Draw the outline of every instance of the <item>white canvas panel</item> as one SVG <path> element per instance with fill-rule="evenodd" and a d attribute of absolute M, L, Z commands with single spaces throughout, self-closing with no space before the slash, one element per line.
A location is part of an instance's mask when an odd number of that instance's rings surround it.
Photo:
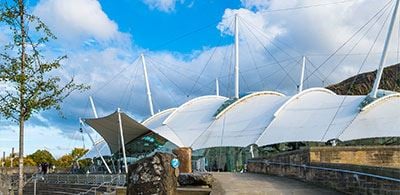
<path fill-rule="evenodd" d="M 145 126 L 150 129 L 155 129 L 163 125 L 163 121 L 174 111 L 177 109 L 175 108 L 171 108 L 155 114 L 144 121 L 141 123 Z"/>
<path fill-rule="evenodd" d="M 99 156 L 97 151 L 98 149 L 99 153 L 104 157 L 105 156 L 111 156 L 111 151 L 108 146 L 104 139 L 98 142 L 86 153 L 80 159 L 80 160 L 87 159 L 100 158 L 100 156 Z M 97 149 L 96 151 L 96 147 Z"/>
<path fill-rule="evenodd" d="M 122 147 L 120 143 L 120 132 L 118 120 L 118 112 L 114 112 L 114 113 L 108 116 L 100 118 L 92 119 L 84 119 L 85 123 L 89 125 L 99 133 L 107 143 L 111 149 L 112 153 L 116 152 Z M 122 129 L 123 127 L 124 145 L 136 138 L 146 134 L 150 132 L 150 130 L 121 111 Z"/>
<path fill-rule="evenodd" d="M 304 91 L 293 97 L 275 114 L 275 118 L 265 132 L 255 144 L 262 146 L 277 143 L 301 141 L 326 141 L 334 138 L 349 125 L 358 113 L 358 107 L 363 99 L 363 96 L 347 96 L 342 106 L 340 106 L 345 97 L 336 95 L 325 89 L 315 88 Z"/>
<path fill-rule="evenodd" d="M 339 137 L 340 140 L 350 140 L 366 138 L 387 137 L 400 137 L 400 94 L 392 95 L 377 100 L 367 107 L 364 107 L 364 110 L 360 112 L 353 122 Z"/>
<path fill-rule="evenodd" d="M 263 131 L 273 118 L 274 112 L 284 103 L 287 98 L 280 94 L 272 92 L 259 92 L 243 97 L 225 109 L 218 117 L 208 130 L 199 137 L 192 146 L 193 149 L 223 146 L 231 146 L 244 147 L 254 143 L 259 137 Z"/>
<path fill-rule="evenodd" d="M 228 98 L 220 96 L 205 96 L 196 98 L 184 104 L 178 108 L 164 121 L 164 125 L 173 131 L 180 139 L 182 143 L 186 146 L 191 146 L 194 141 L 211 125 L 214 119 L 213 116 L 217 110 Z"/>

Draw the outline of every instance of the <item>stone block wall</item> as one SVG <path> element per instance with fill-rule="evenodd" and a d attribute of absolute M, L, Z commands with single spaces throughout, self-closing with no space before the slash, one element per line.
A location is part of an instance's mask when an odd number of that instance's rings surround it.
<path fill-rule="evenodd" d="M 400 168 L 400 146 L 361 146 L 359 147 L 313 147 L 309 149 L 309 153 L 310 163 L 331 163 L 342 164 L 363 165 L 385 167 Z"/>
<path fill-rule="evenodd" d="M 263 159 L 268 159 L 269 161 L 276 162 L 288 163 L 295 164 L 308 164 L 310 161 L 310 157 L 309 153 L 310 149 L 303 149 L 299 150 L 292 151 L 286 152 L 284 152 L 277 154 L 272 155 L 265 158 Z"/>
<path fill-rule="evenodd" d="M 249 161 L 247 168 L 249 172 L 275 175 L 289 177 L 322 186 L 328 187 L 347 194 L 400 194 L 400 169 L 399 162 L 400 148 L 396 146 L 392 147 L 385 147 L 378 146 L 376 147 L 318 147 L 283 153 L 261 159 L 256 159 Z M 356 173 L 354 172 L 359 172 L 393 178 L 393 180 L 380 178 Z M 329 170 L 324 170 L 324 168 L 348 170 L 351 172 Z"/>

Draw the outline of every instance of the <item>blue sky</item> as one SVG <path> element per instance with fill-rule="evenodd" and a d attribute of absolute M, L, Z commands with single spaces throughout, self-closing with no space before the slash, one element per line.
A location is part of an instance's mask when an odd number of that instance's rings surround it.
<path fill-rule="evenodd" d="M 115 6 L 115 2 L 104 0 L 100 2 L 104 10 L 111 19 L 117 21 L 121 31 L 131 33 L 135 38 L 135 44 L 139 45 L 150 50 L 158 50 L 162 49 L 183 52 L 189 52 L 195 49 L 199 49 L 205 46 L 214 46 L 220 42 L 220 32 L 215 27 L 222 16 L 226 8 L 238 8 L 241 4 L 239 0 L 227 1 L 186 1 L 182 3 L 177 3 L 175 10 L 166 13 L 153 8 L 149 8 L 146 4 L 140 1 L 132 1 L 126 0 L 120 1 L 118 6 Z M 184 34 L 198 29 L 203 27 L 207 27 L 197 33 L 193 33 L 190 39 L 184 39 L 173 44 L 161 47 L 161 45 L 167 41 L 171 40 Z M 227 38 L 226 42 L 231 40 Z"/>
<path fill-rule="evenodd" d="M 230 98 L 233 94 L 233 77 L 232 44 L 233 18 L 234 14 L 239 14 L 240 38 L 240 62 L 241 66 L 240 79 L 241 93 L 246 93 L 263 90 L 275 90 L 290 95 L 295 93 L 298 82 L 301 56 L 306 55 L 311 62 L 306 71 L 310 79 L 305 83 L 305 87 L 318 87 L 337 82 L 356 73 L 371 46 L 375 46 L 362 71 L 375 70 L 386 31 L 379 35 L 376 44 L 373 43 L 390 10 L 383 13 L 369 31 L 365 29 L 352 40 L 314 74 L 315 66 L 319 65 L 377 12 L 384 5 L 379 1 L 353 0 L 346 1 L 338 0 L 164 0 L 122 0 L 118 1 L 102 0 L 29 0 L 29 11 L 40 17 L 52 30 L 58 39 L 47 44 L 45 49 L 46 57 L 51 58 L 66 54 L 69 58 L 63 62 L 64 68 L 56 73 L 66 79 L 74 75 L 78 82 L 90 85 L 92 90 L 82 93 L 74 93 L 63 105 L 64 119 L 52 110 L 37 114 L 27 123 L 26 152 L 31 153 L 38 149 L 48 149 L 57 156 L 68 152 L 74 147 L 91 146 L 87 136 L 79 133 L 78 118 L 93 117 L 88 100 L 89 95 L 93 96 L 99 115 L 104 116 L 120 108 L 138 120 L 143 120 L 149 116 L 139 55 L 144 51 L 148 64 L 148 70 L 156 111 L 178 106 L 195 97 L 215 93 L 214 78 L 220 78 L 221 94 Z M 0 124 L 0 151 L 10 151 L 12 147 L 18 148 L 17 128 L 15 124 L 2 120 Z M 396 47 L 392 45 L 388 63 L 396 62 Z M 10 38 L 5 29 L 0 34 L 0 42 L 7 42 Z M 358 54 L 347 56 L 342 62 L 344 54 L 349 53 Z"/>

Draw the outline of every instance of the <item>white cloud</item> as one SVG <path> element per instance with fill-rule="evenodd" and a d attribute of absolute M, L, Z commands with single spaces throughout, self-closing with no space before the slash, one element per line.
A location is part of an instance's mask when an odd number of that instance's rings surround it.
<path fill-rule="evenodd" d="M 41 0 L 34 9 L 34 14 L 39 16 L 55 33 L 60 39 L 66 39 L 67 41 L 86 40 L 84 39 L 94 38 L 99 41 L 108 41 L 117 39 L 122 35 L 118 30 L 118 25 L 113 21 L 109 19 L 102 9 L 100 3 L 96 0 Z"/>
<path fill-rule="evenodd" d="M 143 0 L 144 3 L 151 9 L 156 9 L 163 12 L 170 12 L 175 11 L 176 4 L 178 3 L 182 3 L 185 1 L 183 0 Z"/>

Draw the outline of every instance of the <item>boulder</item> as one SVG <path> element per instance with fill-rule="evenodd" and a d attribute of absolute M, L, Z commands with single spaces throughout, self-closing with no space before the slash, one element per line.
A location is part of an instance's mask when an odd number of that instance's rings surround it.
<path fill-rule="evenodd" d="M 212 174 L 208 173 L 201 173 L 197 172 L 195 173 L 181 173 L 178 178 L 178 182 L 180 185 L 181 186 L 203 186 L 208 185 L 206 186 L 212 187 L 212 183 L 214 182 L 214 178 L 213 178 Z"/>
<path fill-rule="evenodd" d="M 176 194 L 177 182 L 177 177 L 175 173 L 175 169 L 171 167 L 171 161 L 174 157 L 173 155 L 164 153 L 156 153 L 152 156 L 140 160 L 134 164 L 130 165 L 128 171 L 127 184 L 128 182 L 127 190 L 127 194 L 133 195 L 140 194 L 154 194 L 171 195 Z"/>

